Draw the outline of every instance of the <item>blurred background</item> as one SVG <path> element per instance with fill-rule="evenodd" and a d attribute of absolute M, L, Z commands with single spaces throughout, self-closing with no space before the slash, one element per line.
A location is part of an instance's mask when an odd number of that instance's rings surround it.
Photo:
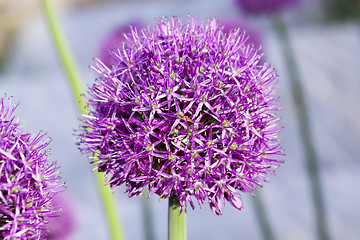
<path fill-rule="evenodd" d="M 93 58 L 103 55 L 103 45 L 121 28 L 130 24 L 144 26 L 153 24 L 161 16 L 179 16 L 194 15 L 201 18 L 216 17 L 223 23 L 247 29 L 254 41 L 261 45 L 267 61 L 277 69 L 279 75 L 278 94 L 281 98 L 283 110 L 280 114 L 284 128 L 281 135 L 285 151 L 284 164 L 279 167 L 276 176 L 270 176 L 271 184 L 265 183 L 260 192 L 275 239 L 286 240 L 317 240 L 315 213 L 311 191 L 312 182 L 308 175 L 297 115 L 290 85 L 290 77 L 280 40 L 273 23 L 274 16 L 282 15 L 287 27 L 305 98 L 316 155 L 319 165 L 320 179 L 330 239 L 340 239 L 355 240 L 360 239 L 360 160 L 360 24 L 360 0 L 305 0 L 276 14 L 248 14 L 231 0 L 54 0 L 61 24 L 84 81 L 89 85 L 95 80 L 96 74 L 88 67 L 94 63 Z M 87 158 L 79 153 L 72 130 L 78 128 L 77 111 L 70 89 L 53 45 L 39 0 L 0 0 L 0 96 L 13 96 L 15 101 L 21 102 L 16 112 L 26 130 L 35 133 L 43 129 L 52 139 L 52 159 L 58 161 L 67 189 L 63 196 L 69 205 L 74 225 L 71 235 L 60 239 L 78 240 L 97 239 L 110 239 L 91 167 Z M 253 198 L 243 193 L 244 211 L 238 211 L 229 204 L 224 207 L 224 214 L 219 217 L 214 217 L 206 204 L 192 211 L 190 207 L 187 216 L 188 239 L 230 240 L 245 239 L 263 239 L 256 216 Z M 129 199 L 123 186 L 114 192 L 127 239 L 146 239 L 142 218 L 141 202 L 139 198 Z M 151 210 L 155 239 L 163 240 L 167 238 L 167 201 L 160 201 L 156 195 L 149 199 Z"/>

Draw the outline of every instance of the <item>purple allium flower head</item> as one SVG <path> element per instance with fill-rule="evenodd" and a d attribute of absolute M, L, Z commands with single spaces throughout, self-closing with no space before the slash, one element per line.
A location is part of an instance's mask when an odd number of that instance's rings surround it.
<path fill-rule="evenodd" d="M 115 63 L 116 59 L 114 60 L 113 54 L 110 53 L 115 50 L 122 46 L 122 42 L 127 41 L 123 34 L 127 34 L 131 32 L 131 27 L 139 29 L 144 27 L 144 24 L 137 20 L 135 21 L 136 20 L 132 21 L 127 25 L 121 25 L 116 28 L 107 35 L 106 35 L 104 39 L 101 43 L 100 45 L 99 54 L 100 58 L 105 65 L 110 66 L 110 65 Z"/>
<path fill-rule="evenodd" d="M 61 240 L 66 239 L 73 233 L 77 226 L 76 212 L 69 196 L 63 193 L 56 195 L 53 199 L 53 206 L 58 206 L 61 210 L 58 217 L 49 218 L 49 222 L 46 226 L 47 231 L 46 240 Z"/>
<path fill-rule="evenodd" d="M 293 7 L 297 5 L 302 1 L 300 0 L 235 0 L 236 5 L 245 12 L 251 14 L 273 14 L 289 8 Z"/>
<path fill-rule="evenodd" d="M 222 199 L 224 198 L 239 210 L 243 208 L 240 192 L 251 192 L 261 185 L 260 180 L 267 180 L 266 175 L 273 173 L 274 169 L 281 162 L 278 158 L 281 153 L 278 135 L 280 128 L 275 112 L 278 108 L 277 100 L 274 96 L 275 80 L 277 76 L 275 70 L 266 64 L 260 65 L 261 54 L 247 42 L 247 35 L 239 29 L 228 34 L 224 34 L 214 18 L 200 23 L 197 19 L 189 17 L 184 25 L 179 18 L 168 19 L 163 16 L 153 28 L 149 27 L 139 32 L 134 30 L 126 37 L 134 43 L 113 53 L 118 61 L 109 68 L 97 59 L 95 70 L 101 75 L 90 89 L 88 100 L 89 114 L 82 117 L 83 124 L 80 136 L 80 148 L 83 153 L 93 152 L 93 162 L 97 167 L 98 171 L 106 173 L 108 182 L 113 188 L 125 184 L 129 197 L 141 195 L 145 188 L 149 187 L 149 195 L 155 193 L 163 199 L 173 195 L 177 196 L 182 210 L 189 204 L 194 209 L 194 197 L 200 206 L 207 200 L 214 214 L 218 215 L 222 214 Z"/>
<path fill-rule="evenodd" d="M 253 44 L 255 49 L 259 49 L 261 46 L 261 42 L 262 42 L 261 38 L 261 34 L 249 23 L 244 20 L 237 19 L 233 18 L 220 18 L 218 24 L 223 27 L 222 31 L 227 34 L 239 28 L 245 31 L 248 36 L 247 42 L 245 43 Z"/>
<path fill-rule="evenodd" d="M 58 192 L 62 190 L 62 186 L 58 174 L 58 169 L 53 162 L 48 165 L 49 153 L 46 149 L 51 140 L 41 133 L 34 136 L 24 131 L 13 115 L 17 105 L 11 105 L 11 99 L 0 98 L 0 103 L 0 238 L 5 240 L 16 239 L 43 239 L 44 235 L 43 230 L 49 216 L 56 215 L 55 210 L 52 206 L 52 197 Z"/>

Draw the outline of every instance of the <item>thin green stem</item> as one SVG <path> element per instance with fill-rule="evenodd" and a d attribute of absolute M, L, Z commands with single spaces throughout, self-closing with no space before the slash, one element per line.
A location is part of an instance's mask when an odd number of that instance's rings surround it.
<path fill-rule="evenodd" d="M 145 240 L 153 240 L 155 239 L 154 234 L 152 220 L 152 215 L 151 210 L 150 201 L 147 197 L 149 192 L 147 188 L 143 193 L 141 197 L 141 202 L 143 218 L 143 223 L 145 230 Z"/>
<path fill-rule="evenodd" d="M 295 59 L 288 32 L 285 24 L 281 17 L 275 18 L 275 30 L 276 30 L 280 40 L 285 62 L 290 76 L 290 85 L 295 104 L 295 108 L 300 127 L 300 135 L 304 148 L 306 164 L 306 168 L 308 173 L 313 200 L 318 234 L 318 239 L 324 240 L 328 240 L 329 238 L 326 221 L 326 215 L 322 193 L 321 181 L 320 180 L 319 165 L 315 151 L 308 112 L 306 107 L 304 94 L 299 71 L 296 64 Z"/>
<path fill-rule="evenodd" d="M 77 102 L 78 109 L 81 114 L 86 112 L 84 103 L 82 103 L 82 99 L 80 95 L 84 93 L 84 88 L 81 79 L 80 75 L 77 69 L 76 64 L 69 48 L 66 42 L 56 15 L 56 11 L 54 10 L 53 1 L 49 0 L 42 0 L 42 4 L 49 29 L 59 58 L 62 64 L 73 92 L 73 95 Z"/>
<path fill-rule="evenodd" d="M 66 43 L 64 35 L 61 30 L 54 8 L 52 0 L 42 0 L 42 4 L 51 35 L 60 60 L 62 64 L 72 90 L 73 96 L 77 103 L 77 107 L 80 114 L 86 113 L 86 109 L 81 96 L 85 91 L 78 71 L 70 50 Z M 121 223 L 117 216 L 115 204 L 111 190 L 109 186 L 105 186 L 105 182 L 103 174 L 96 172 L 96 177 L 101 198 L 108 222 L 109 229 L 113 240 L 121 240 L 125 239 Z"/>
<path fill-rule="evenodd" d="M 103 174 L 96 171 L 96 175 L 98 186 L 103 203 L 103 205 L 108 221 L 110 233 L 113 240 L 124 240 L 125 238 L 124 232 L 122 227 L 122 223 L 118 217 L 114 199 L 111 190 L 109 186 L 105 186 L 105 179 Z"/>
<path fill-rule="evenodd" d="M 180 216 L 180 209 L 179 200 L 177 196 L 170 196 L 169 198 L 168 219 L 168 240 L 186 240 L 186 216 L 185 211 L 183 211 Z"/>
<path fill-rule="evenodd" d="M 255 210 L 258 221 L 260 225 L 262 235 L 264 240 L 273 240 L 275 239 L 274 236 L 267 214 L 260 192 L 258 192 L 257 191 L 256 196 L 253 200 L 255 205 Z"/>

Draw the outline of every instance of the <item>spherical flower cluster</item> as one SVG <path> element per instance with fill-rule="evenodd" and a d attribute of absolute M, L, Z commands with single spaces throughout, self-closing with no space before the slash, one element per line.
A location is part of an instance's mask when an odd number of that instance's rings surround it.
<path fill-rule="evenodd" d="M 0 238 L 6 240 L 19 239 L 43 239 L 44 235 L 42 231 L 46 223 L 48 216 L 56 215 L 56 211 L 52 206 L 52 198 L 62 187 L 58 174 L 58 169 L 53 162 L 48 165 L 49 153 L 45 149 L 48 145 L 50 141 L 44 134 L 40 133 L 34 136 L 26 132 L 21 128 L 13 115 L 16 107 L 11 105 L 11 98 L 6 105 L 6 99 L 1 97 L 0 102 Z"/>
<path fill-rule="evenodd" d="M 76 212 L 73 204 L 70 197 L 62 193 L 54 196 L 52 204 L 57 207 L 61 208 L 60 213 L 59 212 L 60 217 L 48 218 L 49 222 L 46 226 L 46 234 L 47 232 L 46 239 L 49 240 L 61 240 L 68 239 L 73 233 L 77 227 L 77 223 Z"/>
<path fill-rule="evenodd" d="M 141 28 L 144 26 L 139 20 L 134 21 L 136 20 L 132 21 L 128 24 L 119 26 L 114 29 L 107 35 L 105 37 L 100 44 L 99 53 L 100 58 L 104 64 L 109 65 L 116 63 L 116 58 L 115 61 L 111 52 L 114 51 L 119 48 L 126 39 L 124 35 L 130 33 L 132 27 L 135 28 Z"/>
<path fill-rule="evenodd" d="M 134 30 L 127 37 L 132 43 L 112 52 L 118 61 L 109 68 L 98 59 L 94 68 L 100 76 L 90 89 L 88 98 L 89 114 L 82 117 L 82 125 L 80 134 L 80 148 L 84 153 L 93 152 L 93 161 L 99 172 L 105 172 L 110 186 L 115 187 L 125 184 L 129 197 L 141 195 L 145 188 L 149 187 L 149 195 L 155 193 L 162 199 L 172 196 L 177 196 L 182 211 L 189 204 L 194 209 L 193 197 L 201 206 L 207 200 L 215 216 L 222 214 L 222 199 L 224 198 L 239 210 L 243 208 L 240 192 L 251 192 L 261 185 L 261 180 L 267 180 L 265 174 L 271 174 L 281 161 L 278 158 L 281 153 L 278 135 L 280 128 L 275 113 L 278 109 L 277 100 L 274 96 L 275 80 L 277 76 L 275 70 L 266 64 L 260 65 L 261 54 L 247 42 L 247 35 L 239 29 L 224 34 L 214 18 L 200 23 L 197 19 L 189 17 L 184 25 L 179 18 L 168 19 L 164 17 L 160 19 L 157 25 L 138 32 Z"/>
<path fill-rule="evenodd" d="M 242 19 L 230 18 L 222 18 L 217 21 L 219 21 L 218 25 L 223 26 L 222 32 L 223 30 L 223 33 L 228 34 L 235 29 L 239 28 L 245 31 L 248 37 L 247 42 L 244 43 L 254 44 L 254 48 L 258 49 L 261 48 L 262 42 L 262 37 L 255 27 L 254 27 L 249 23 Z"/>
<path fill-rule="evenodd" d="M 297 5 L 302 1 L 300 0 L 235 0 L 236 5 L 245 12 L 251 14 L 271 14 L 279 12 L 287 8 L 289 8 L 293 7 Z"/>

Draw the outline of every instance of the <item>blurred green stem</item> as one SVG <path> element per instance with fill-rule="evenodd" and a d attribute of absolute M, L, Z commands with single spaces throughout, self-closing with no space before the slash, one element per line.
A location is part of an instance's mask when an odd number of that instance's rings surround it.
<path fill-rule="evenodd" d="M 72 89 L 74 98 L 75 98 L 77 103 L 78 109 L 81 114 L 85 113 L 85 106 L 82 102 L 81 94 L 84 94 L 84 89 L 79 72 L 77 70 L 76 64 L 73 58 L 69 48 L 66 43 L 64 35 L 61 30 L 60 26 L 58 22 L 55 10 L 54 11 L 53 0 L 42 0 L 43 7 L 46 19 L 50 32 L 52 38 L 54 42 L 54 45 L 57 51 L 59 59 L 62 64 L 67 77 Z"/>
<path fill-rule="evenodd" d="M 142 204 L 141 204 L 143 216 L 143 223 L 145 230 L 145 238 L 143 239 L 149 240 L 153 240 L 155 239 L 153 230 L 152 217 L 151 210 L 150 201 L 147 197 L 149 192 L 147 188 L 143 193 L 141 197 L 141 200 Z"/>
<path fill-rule="evenodd" d="M 52 38 L 60 60 L 72 89 L 73 95 L 77 103 L 78 110 L 80 114 L 86 113 L 85 105 L 82 101 L 81 95 L 84 94 L 84 87 L 75 63 L 60 27 L 53 4 L 53 0 L 42 0 L 43 8 Z M 99 190 L 108 222 L 109 229 L 113 240 L 121 240 L 125 239 L 121 223 L 117 216 L 117 212 L 111 190 L 109 186 L 105 186 L 105 180 L 103 174 L 95 172 Z"/>
<path fill-rule="evenodd" d="M 308 173 L 311 191 L 313 199 L 318 235 L 318 239 L 324 240 L 328 240 L 329 238 L 326 221 L 326 216 L 322 191 L 318 166 L 319 164 L 316 156 L 308 113 L 306 108 L 305 99 L 301 83 L 300 74 L 296 64 L 294 55 L 289 35 L 285 23 L 280 16 L 274 20 L 275 28 L 277 32 L 281 45 L 285 63 L 290 77 L 290 85 L 295 104 L 295 108 L 300 127 L 300 136 L 303 144 L 306 163 L 306 169 Z"/>
<path fill-rule="evenodd" d="M 185 211 L 183 211 L 180 216 L 180 209 L 179 200 L 177 196 L 171 196 L 169 197 L 168 216 L 168 240 L 186 240 L 186 216 Z"/>
<path fill-rule="evenodd" d="M 259 191 L 258 193 L 257 191 L 256 196 L 253 200 L 255 206 L 255 210 L 258 221 L 260 225 L 262 235 L 264 240 L 273 240 L 275 239 L 273 233 L 264 205 L 262 197 Z"/>

